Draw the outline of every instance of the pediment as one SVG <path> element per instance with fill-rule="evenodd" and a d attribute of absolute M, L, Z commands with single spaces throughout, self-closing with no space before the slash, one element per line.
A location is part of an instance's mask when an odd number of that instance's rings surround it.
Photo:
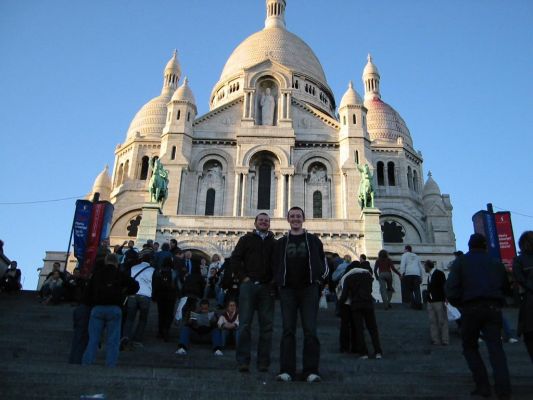
<path fill-rule="evenodd" d="M 292 115 L 293 125 L 296 135 L 303 137 L 308 137 L 311 141 L 313 136 L 324 136 L 324 140 L 326 138 L 337 140 L 339 129 L 338 122 L 319 110 L 309 105 L 293 99 L 292 108 Z"/>
<path fill-rule="evenodd" d="M 428 214 L 428 215 L 433 216 L 447 216 L 447 214 L 443 207 L 439 204 L 438 203 L 434 203 L 430 208 Z"/>
<path fill-rule="evenodd" d="M 234 131 L 236 126 L 240 125 L 242 114 L 243 97 L 235 100 L 222 106 L 212 110 L 206 114 L 196 119 L 193 125 L 195 132 L 209 131 L 210 132 L 230 132 Z"/>

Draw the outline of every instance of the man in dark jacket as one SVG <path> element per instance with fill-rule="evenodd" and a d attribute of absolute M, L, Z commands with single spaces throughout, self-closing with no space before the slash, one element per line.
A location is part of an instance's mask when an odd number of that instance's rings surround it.
<path fill-rule="evenodd" d="M 305 218 L 304 211 L 298 207 L 293 207 L 288 211 L 287 220 L 290 225 L 290 231 L 276 243 L 276 248 L 274 258 L 274 275 L 276 282 L 280 288 L 280 301 L 282 316 L 283 331 L 280 349 L 280 372 L 276 379 L 287 382 L 295 379 L 296 367 L 296 325 L 298 314 L 300 314 L 304 334 L 303 357 L 303 376 L 309 382 L 319 382 L 321 379 L 319 374 L 320 344 L 317 334 L 317 315 L 321 289 L 320 286 L 327 277 L 329 272 L 322 244 L 319 238 L 303 229 Z"/>
<path fill-rule="evenodd" d="M 368 350 L 365 342 L 364 333 L 364 326 L 366 326 L 371 338 L 376 359 L 382 359 L 382 351 L 374 308 L 374 299 L 372 295 L 372 290 L 373 274 L 366 268 L 360 265 L 354 268 L 350 268 L 341 281 L 342 289 L 341 295 L 339 299 L 339 304 L 345 304 L 349 300 L 351 310 L 352 324 L 355 334 L 355 351 L 359 356 L 360 359 L 368 359 Z"/>
<path fill-rule="evenodd" d="M 425 271 L 428 275 L 427 290 L 427 305 L 430 328 L 430 332 L 432 344 L 437 345 L 449 345 L 449 333 L 447 313 L 445 301 L 446 300 L 445 289 L 446 278 L 444 273 L 434 267 L 434 262 L 430 260 L 426 260 L 424 264 Z"/>
<path fill-rule="evenodd" d="M 124 295 L 135 294 L 139 288 L 138 283 L 118 270 L 118 259 L 115 254 L 108 254 L 105 258 L 105 264 L 94 269 L 86 290 L 87 304 L 92 306 L 89 323 L 89 342 L 82 358 L 82 365 L 89 365 L 94 363 L 99 342 L 104 328 L 106 329 L 106 365 L 112 367 L 116 366 L 119 353 L 122 314 L 121 307 L 125 299 Z"/>
<path fill-rule="evenodd" d="M 501 308 L 505 300 L 504 295 L 509 291 L 509 284 L 504 265 L 491 258 L 487 252 L 487 245 L 485 237 L 480 234 L 473 234 L 469 241 L 469 252 L 455 260 L 451 267 L 446 286 L 446 294 L 449 302 L 460 309 L 462 316 L 461 330 L 463 345 L 463 354 L 472 373 L 476 387 L 472 394 L 487 397 L 491 396 L 491 389 L 486 368 L 478 350 L 478 340 L 482 330 L 489 354 L 495 381 L 495 390 L 499 399 L 509 399 L 511 391 L 510 380 L 507 362 L 501 341 L 502 318 Z"/>
<path fill-rule="evenodd" d="M 239 334 L 236 355 L 239 371 L 248 373 L 251 356 L 251 328 L 254 312 L 257 311 L 259 319 L 259 337 L 257 355 L 257 364 L 260 371 L 267 372 L 270 364 L 274 310 L 274 295 L 272 282 L 273 278 L 271 263 L 275 240 L 273 234 L 269 231 L 270 225 L 270 217 L 265 213 L 259 213 L 255 219 L 255 230 L 240 238 L 231 256 L 231 264 L 233 272 L 240 282 L 239 303 L 240 317 Z"/>

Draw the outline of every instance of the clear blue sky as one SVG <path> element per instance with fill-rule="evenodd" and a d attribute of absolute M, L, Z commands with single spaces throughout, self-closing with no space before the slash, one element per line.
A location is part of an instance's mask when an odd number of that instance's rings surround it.
<path fill-rule="evenodd" d="M 362 94 L 361 74 L 369 51 L 380 71 L 382 98 L 400 112 L 410 129 L 416 149 L 423 151 L 425 173 L 431 170 L 443 193 L 449 193 L 454 207 L 454 223 L 458 249 L 463 249 L 472 230 L 471 215 L 489 202 L 512 211 L 515 236 L 533 227 L 533 216 L 532 136 L 533 118 L 533 0 L 373 0 L 287 0 L 287 27 L 309 43 L 321 61 L 338 103 L 351 79 Z M 265 13 L 264 0 L 143 1 L 65 0 L 1 0 L 0 5 L 0 144 L 1 176 L 0 203 L 55 199 L 85 195 L 105 164 L 113 165 L 115 145 L 123 141 L 130 121 L 141 106 L 161 91 L 163 67 L 177 47 L 184 76 L 188 76 L 201 114 L 207 112 L 209 94 L 233 48 L 252 33 L 263 28 Z M 22 266 L 26 288 L 34 288 L 45 250 L 66 250 L 75 200 L 58 202 L 26 205 L 0 205 L 0 238 L 5 241 L 5 253 Z"/>

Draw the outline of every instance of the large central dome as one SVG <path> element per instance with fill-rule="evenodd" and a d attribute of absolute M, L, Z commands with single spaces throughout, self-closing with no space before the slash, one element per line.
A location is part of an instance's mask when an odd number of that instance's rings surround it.
<path fill-rule="evenodd" d="M 224 81 L 233 76 L 238 74 L 245 68 L 269 59 L 277 62 L 299 73 L 305 74 L 323 84 L 327 86 L 326 78 L 322 67 L 318 59 L 310 47 L 296 35 L 288 31 L 283 27 L 268 27 L 252 35 L 242 42 L 233 52 L 226 63 L 221 75 L 220 81 Z"/>

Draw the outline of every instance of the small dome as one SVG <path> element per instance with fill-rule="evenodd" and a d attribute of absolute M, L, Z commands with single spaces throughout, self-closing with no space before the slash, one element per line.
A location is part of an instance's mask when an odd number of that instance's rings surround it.
<path fill-rule="evenodd" d="M 177 50 L 174 50 L 173 56 L 172 57 L 168 62 L 166 65 L 165 70 L 164 69 L 165 73 L 173 73 L 179 75 L 177 76 L 181 76 L 181 67 L 178 60 L 177 55 Z"/>
<path fill-rule="evenodd" d="M 367 63 L 363 71 L 363 76 L 371 74 L 375 74 L 379 76 L 379 72 L 377 68 L 374 64 L 372 60 L 373 60 L 371 55 L 369 54 L 368 53 L 367 59 Z"/>
<path fill-rule="evenodd" d="M 429 196 L 433 196 L 435 195 L 440 197 L 441 193 L 440 189 L 438 185 L 432 177 L 432 175 L 430 171 L 428 174 L 428 178 L 424 186 L 423 191 L 423 197 L 425 198 Z"/>
<path fill-rule="evenodd" d="M 401 138 L 412 147 L 412 141 L 409 130 L 401 116 L 389 105 L 377 97 L 375 97 L 371 100 L 365 101 L 364 104 L 367 109 L 367 127 L 371 140 L 397 142 L 399 137 Z"/>
<path fill-rule="evenodd" d="M 339 108 L 342 108 L 349 105 L 362 105 L 363 103 L 362 99 L 358 93 L 356 91 L 353 86 L 353 82 L 351 81 L 350 80 L 349 86 L 347 90 L 343 96 L 341 100 Z"/>
<path fill-rule="evenodd" d="M 170 99 L 170 93 L 166 92 L 165 93 L 154 98 L 147 103 L 137 112 L 128 129 L 127 138 L 128 139 L 135 137 L 138 133 L 143 136 L 161 137 L 160 136 L 166 123 L 167 113 L 167 105 Z"/>
<path fill-rule="evenodd" d="M 92 197 L 96 192 L 100 193 L 100 200 L 109 200 L 109 196 L 111 192 L 112 187 L 112 183 L 109 174 L 109 169 L 107 164 L 104 169 L 96 178 L 93 184 L 92 193 Z"/>
<path fill-rule="evenodd" d="M 192 104 L 196 104 L 194 95 L 188 84 L 188 79 L 189 78 L 185 77 L 183 84 L 175 91 L 171 99 L 171 101 L 184 101 L 188 102 Z"/>

